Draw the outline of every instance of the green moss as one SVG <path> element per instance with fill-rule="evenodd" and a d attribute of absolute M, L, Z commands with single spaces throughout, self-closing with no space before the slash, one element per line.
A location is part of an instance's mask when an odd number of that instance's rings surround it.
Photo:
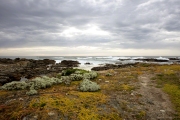
<path fill-rule="evenodd" d="M 64 76 L 68 76 L 75 73 L 76 74 L 82 74 L 90 72 L 85 70 L 80 69 L 76 69 L 70 68 L 68 69 L 67 69 L 63 71 L 62 71 L 61 75 Z"/>

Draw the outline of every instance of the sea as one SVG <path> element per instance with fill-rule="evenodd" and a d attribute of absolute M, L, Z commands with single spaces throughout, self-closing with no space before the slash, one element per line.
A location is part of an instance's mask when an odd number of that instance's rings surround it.
<path fill-rule="evenodd" d="M 104 64 L 125 64 L 139 62 L 143 62 L 135 59 L 145 59 L 150 58 L 157 59 L 168 60 L 170 58 L 179 58 L 180 60 L 180 56 L 0 56 L 0 58 L 11 58 L 9 59 L 21 58 L 32 59 L 36 60 L 51 59 L 56 61 L 56 63 L 60 63 L 63 60 L 70 60 L 79 61 L 77 62 L 81 63 L 78 68 L 83 69 L 89 70 L 94 67 L 106 65 Z M 172 64 L 172 62 L 170 61 L 168 62 L 161 62 L 157 64 Z M 90 64 L 85 64 L 88 63 Z"/>

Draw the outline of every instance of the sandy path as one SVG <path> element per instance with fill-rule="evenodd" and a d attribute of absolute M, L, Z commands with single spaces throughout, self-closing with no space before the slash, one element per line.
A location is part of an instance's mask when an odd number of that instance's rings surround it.
<path fill-rule="evenodd" d="M 145 105 L 144 105 L 146 110 L 147 116 L 146 118 L 149 120 L 154 120 L 158 119 L 163 120 L 171 120 L 174 112 L 172 108 L 172 105 L 167 94 L 166 94 L 159 88 L 155 87 L 156 85 L 150 78 L 153 76 L 149 75 L 145 75 L 147 74 L 139 76 L 140 88 L 137 92 L 142 95 L 141 100 Z"/>

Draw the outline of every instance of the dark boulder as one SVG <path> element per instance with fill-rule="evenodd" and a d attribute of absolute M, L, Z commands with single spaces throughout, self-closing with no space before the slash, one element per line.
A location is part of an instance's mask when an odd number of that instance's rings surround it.
<path fill-rule="evenodd" d="M 64 67 L 78 67 L 80 63 L 78 61 L 68 60 L 65 60 L 61 61 L 60 65 Z"/>
<path fill-rule="evenodd" d="M 170 60 L 162 59 L 155 59 L 155 62 L 168 62 Z"/>
<path fill-rule="evenodd" d="M 83 63 L 86 65 L 91 65 L 93 63 L 85 62 L 87 63 Z"/>

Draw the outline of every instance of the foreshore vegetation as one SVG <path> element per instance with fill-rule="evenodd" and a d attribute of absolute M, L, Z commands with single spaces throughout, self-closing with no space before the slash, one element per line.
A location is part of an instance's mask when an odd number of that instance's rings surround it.
<path fill-rule="evenodd" d="M 61 119 L 64 120 L 70 119 L 71 120 L 110 120 L 133 119 L 141 120 L 155 118 L 153 119 L 158 119 L 162 118 L 167 119 L 167 117 L 174 119 L 180 119 L 180 64 L 167 65 L 147 64 L 142 63 L 135 66 L 129 66 L 127 67 L 96 72 L 76 69 L 69 69 L 58 74 L 54 74 L 50 76 L 37 77 L 29 81 L 15 82 L 8 83 L 1 87 L 0 94 L 0 120 L 10 119 L 8 120 L 24 119 L 53 120 Z M 165 93 L 172 104 L 172 108 L 165 105 L 166 107 L 160 106 L 163 102 L 166 104 L 167 100 L 163 97 Z M 150 109 L 154 107 L 154 111 Z"/>

